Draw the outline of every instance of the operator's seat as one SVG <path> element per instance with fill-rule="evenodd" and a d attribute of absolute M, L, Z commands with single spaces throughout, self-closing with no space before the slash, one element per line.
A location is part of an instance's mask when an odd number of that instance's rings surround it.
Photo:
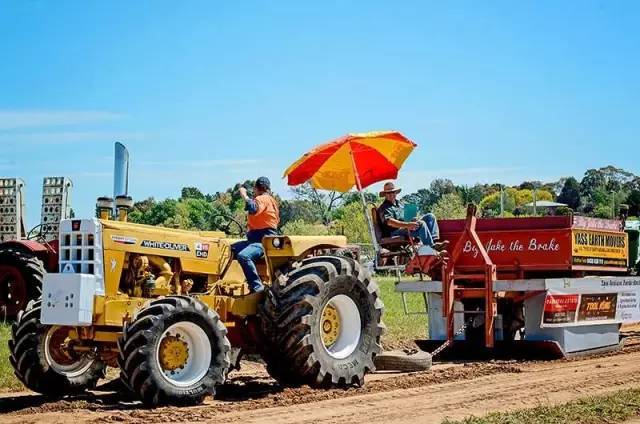
<path fill-rule="evenodd" d="M 375 233 L 376 239 L 381 248 L 392 250 L 398 250 L 409 243 L 408 236 L 402 236 L 382 237 L 379 217 L 377 208 L 374 206 L 371 210 L 372 221 Z"/>

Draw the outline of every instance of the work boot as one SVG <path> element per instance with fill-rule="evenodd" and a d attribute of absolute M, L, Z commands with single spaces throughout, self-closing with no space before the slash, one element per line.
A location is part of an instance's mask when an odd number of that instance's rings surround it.
<path fill-rule="evenodd" d="M 448 239 L 443 241 L 434 243 L 433 248 L 437 251 L 444 251 L 448 247 L 449 243 Z"/>

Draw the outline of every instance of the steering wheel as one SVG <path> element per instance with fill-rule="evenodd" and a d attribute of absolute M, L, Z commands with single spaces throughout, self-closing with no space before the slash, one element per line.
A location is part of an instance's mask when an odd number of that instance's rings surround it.
<path fill-rule="evenodd" d="M 35 226 L 27 233 L 26 238 L 28 240 L 44 241 L 45 239 L 44 233 L 42 232 L 43 224 L 39 224 Z"/>
<path fill-rule="evenodd" d="M 241 237 L 245 235 L 246 231 L 243 224 L 230 215 L 222 213 L 214 217 L 214 223 L 218 220 L 215 218 L 221 218 L 226 221 L 218 225 L 221 231 L 222 231 L 226 234 L 233 236 L 239 236 Z M 237 232 L 231 232 L 231 227 L 235 225 L 237 228 Z"/>

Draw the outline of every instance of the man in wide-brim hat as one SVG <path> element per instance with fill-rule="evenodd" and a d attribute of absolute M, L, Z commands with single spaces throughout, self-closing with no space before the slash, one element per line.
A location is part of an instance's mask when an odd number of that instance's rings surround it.
<path fill-rule="evenodd" d="M 385 199 L 381 205 L 377 209 L 381 232 L 383 237 L 406 236 L 417 237 L 424 245 L 433 247 L 437 250 L 441 250 L 446 247 L 446 243 L 438 243 L 439 235 L 439 230 L 436 217 L 433 213 L 428 213 L 420 218 L 410 222 L 404 221 L 401 208 L 397 199 L 397 195 L 401 192 L 401 189 L 396 187 L 393 182 L 386 182 L 383 188 L 379 195 Z"/>

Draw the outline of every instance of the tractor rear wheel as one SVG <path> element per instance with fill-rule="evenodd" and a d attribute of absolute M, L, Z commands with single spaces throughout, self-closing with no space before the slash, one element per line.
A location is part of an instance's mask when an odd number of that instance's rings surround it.
<path fill-rule="evenodd" d="M 95 388 L 97 381 L 105 376 L 106 365 L 101 361 L 88 355 L 79 355 L 69 348 L 73 342 L 68 337 L 71 327 L 50 326 L 39 323 L 41 311 L 40 302 L 30 301 L 24 311 L 20 311 L 16 321 L 12 327 L 12 337 L 9 341 L 10 362 L 18 379 L 29 389 L 50 396 L 61 396 L 81 392 L 87 389 Z"/>
<path fill-rule="evenodd" d="M 43 278 L 45 271 L 43 264 L 37 257 L 32 254 L 12 249 L 5 248 L 0 249 L 0 317 L 13 318 L 17 316 L 18 312 L 24 308 L 29 300 L 40 298 Z M 1 312 L 4 308 L 4 313 Z"/>
<path fill-rule="evenodd" d="M 270 374 L 283 384 L 308 384 L 319 387 L 362 385 L 366 373 L 375 369 L 373 359 L 381 350 L 380 338 L 384 330 L 384 325 L 381 320 L 383 309 L 377 286 L 368 273 L 359 263 L 349 258 L 334 256 L 323 256 L 306 259 L 280 282 L 275 281 L 260 308 L 265 341 L 262 353 Z"/>
<path fill-rule="evenodd" d="M 121 379 L 146 405 L 153 406 L 164 404 L 184 405 L 201 403 L 206 395 L 215 394 L 215 386 L 223 382 L 230 364 L 230 344 L 226 336 L 227 332 L 217 313 L 195 298 L 180 296 L 173 296 L 155 300 L 138 312 L 132 322 L 124 327 L 123 334 L 118 343 L 120 352 L 118 360 L 121 371 Z"/>

